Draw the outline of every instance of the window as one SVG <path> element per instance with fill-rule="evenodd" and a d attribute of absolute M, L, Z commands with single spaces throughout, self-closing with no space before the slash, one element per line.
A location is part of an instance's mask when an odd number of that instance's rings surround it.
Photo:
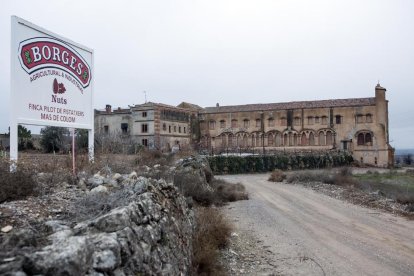
<path fill-rule="evenodd" d="M 184 133 L 186 133 L 186 127 L 184 127 L 183 130 Z"/>
<path fill-rule="evenodd" d="M 174 132 L 177 132 L 177 128 L 178 127 L 174 126 Z"/>
<path fill-rule="evenodd" d="M 215 128 L 215 121 L 211 120 L 213 121 L 209 121 L 209 128 L 210 130 L 214 130 Z"/>
<path fill-rule="evenodd" d="M 331 131 L 327 131 L 326 134 L 326 145 L 333 145 L 333 135 Z"/>
<path fill-rule="evenodd" d="M 128 132 L 128 123 L 121 123 L 121 130 L 123 134 L 127 134 Z"/>
<path fill-rule="evenodd" d="M 301 118 L 299 117 L 295 117 L 294 120 L 294 125 L 299 126 L 301 123 Z"/>
<path fill-rule="evenodd" d="M 179 126 L 178 131 L 180 134 L 181 132 L 181 126 Z"/>
<path fill-rule="evenodd" d="M 220 128 L 225 128 L 226 125 L 224 124 L 226 123 L 225 120 L 221 120 L 220 123 Z"/>
<path fill-rule="evenodd" d="M 310 116 L 308 118 L 308 125 L 313 125 L 314 123 L 314 117 Z"/>
<path fill-rule="evenodd" d="M 364 139 L 365 141 L 364 135 L 363 133 L 359 133 L 357 137 L 357 144 L 359 145 L 363 145 L 365 144 Z"/>
<path fill-rule="evenodd" d="M 142 139 L 142 145 L 146 147 L 148 147 L 148 139 Z"/>
<path fill-rule="evenodd" d="M 314 120 L 315 124 L 319 124 L 320 122 L 320 117 L 316 116 Z"/>
<path fill-rule="evenodd" d="M 256 119 L 256 127 L 261 127 L 261 119 Z"/>
<path fill-rule="evenodd" d="M 328 120 L 327 116 L 322 116 L 322 123 L 323 125 L 327 125 L 328 124 Z"/>
<path fill-rule="evenodd" d="M 274 142 L 274 136 L 271 134 L 269 134 L 268 137 L 268 146 L 273 146 Z"/>
<path fill-rule="evenodd" d="M 249 126 L 249 120 L 248 119 L 244 119 L 243 122 L 243 124 L 244 128 L 248 128 Z"/>
<path fill-rule="evenodd" d="M 235 119 L 234 118 L 231 122 L 231 127 L 233 128 L 237 128 L 238 126 L 238 121 Z"/>
<path fill-rule="evenodd" d="M 284 117 L 283 116 L 280 120 L 280 124 L 283 126 L 287 126 L 287 119 Z"/>
<path fill-rule="evenodd" d="M 145 111 L 143 112 L 142 113 L 142 117 L 147 117 L 147 112 Z"/>
<path fill-rule="evenodd" d="M 273 118 L 269 118 L 268 121 L 268 126 L 270 127 L 274 127 L 275 126 L 275 122 Z"/>
<path fill-rule="evenodd" d="M 169 126 L 168 129 L 169 129 L 169 133 L 171 133 L 171 126 Z"/>
<path fill-rule="evenodd" d="M 166 131 L 166 124 L 164 122 L 163 127 L 163 131 Z"/>
<path fill-rule="evenodd" d="M 340 115 L 336 115 L 335 118 L 336 125 L 337 124 L 341 124 L 342 118 Z"/>
<path fill-rule="evenodd" d="M 373 146 L 372 145 L 372 134 L 369 132 L 360 132 L 357 136 L 357 145 Z"/>
<path fill-rule="evenodd" d="M 372 123 L 373 122 L 372 115 L 370 114 L 366 114 L 366 123 Z"/>
<path fill-rule="evenodd" d="M 363 115 L 359 115 L 361 114 L 357 115 L 356 119 L 357 123 L 363 123 L 364 121 L 364 119 Z"/>
<path fill-rule="evenodd" d="M 141 132 L 143 133 L 147 133 L 148 131 L 148 124 L 142 124 L 141 127 Z"/>
<path fill-rule="evenodd" d="M 104 127 L 104 133 L 107 134 L 109 133 L 109 127 L 110 126 L 106 125 Z"/>

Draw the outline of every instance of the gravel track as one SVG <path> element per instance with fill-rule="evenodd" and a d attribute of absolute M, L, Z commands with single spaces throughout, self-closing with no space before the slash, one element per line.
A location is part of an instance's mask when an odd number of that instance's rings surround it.
<path fill-rule="evenodd" d="M 253 175 L 231 175 L 218 177 L 232 183 L 243 183 L 249 193 L 250 200 L 235 202 L 224 208 L 225 215 L 234 222 L 239 239 L 232 244 L 240 243 L 231 250 L 237 251 L 238 256 L 254 255 L 261 256 L 266 255 L 267 266 L 257 266 L 253 272 L 246 269 L 246 274 L 311 275 L 414 275 L 414 222 L 391 214 L 354 205 L 328 196 L 299 185 L 267 182 L 268 174 L 257 174 Z M 241 246 L 241 237 L 252 237 L 245 241 L 250 246 Z M 231 274 L 244 274 L 245 269 L 239 271 L 233 268 Z M 244 247 L 257 252 L 242 252 Z"/>

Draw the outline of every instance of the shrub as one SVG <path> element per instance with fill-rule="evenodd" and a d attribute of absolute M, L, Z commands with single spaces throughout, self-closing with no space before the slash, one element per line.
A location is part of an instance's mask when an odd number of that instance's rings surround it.
<path fill-rule="evenodd" d="M 196 211 L 196 226 L 193 238 L 193 274 L 204 275 L 224 275 L 223 270 L 218 261 L 219 252 L 218 250 L 226 247 L 230 238 L 231 230 L 231 226 L 217 208 L 198 208 Z"/>
<path fill-rule="evenodd" d="M 212 181 L 212 186 L 214 190 L 214 194 L 215 200 L 214 200 L 217 205 L 221 205 L 227 202 L 232 202 L 242 200 L 248 200 L 249 198 L 244 186 L 240 183 L 235 184 L 229 183 L 223 180 L 220 180 L 214 179 L 213 183 Z"/>
<path fill-rule="evenodd" d="M 38 191 L 36 183 L 32 178 L 33 174 L 29 169 L 22 164 L 19 164 L 17 171 L 13 173 L 10 173 L 10 168 L 9 163 L 0 159 L 0 203 L 9 200 L 17 200 L 22 199 L 28 196 L 36 195 Z"/>
<path fill-rule="evenodd" d="M 304 171 L 300 172 L 296 172 L 289 175 L 286 179 L 288 183 L 311 182 L 323 182 L 325 183 L 330 182 L 330 178 L 328 173 L 325 171 L 326 172 L 320 171 Z"/>
<path fill-rule="evenodd" d="M 319 153 L 283 153 L 275 155 L 255 156 L 256 155 L 246 156 L 213 156 L 208 158 L 210 166 L 215 174 L 224 174 L 228 173 L 232 174 L 247 173 L 269 172 L 275 169 L 279 169 L 283 170 L 290 169 L 308 169 L 348 165 L 353 161 L 352 155 L 346 152 L 342 152 L 332 151 L 333 152 Z"/>
<path fill-rule="evenodd" d="M 275 182 L 283 182 L 284 178 L 285 180 L 287 176 L 286 175 L 282 170 L 276 169 L 271 173 L 271 174 L 268 180 L 268 181 Z"/>

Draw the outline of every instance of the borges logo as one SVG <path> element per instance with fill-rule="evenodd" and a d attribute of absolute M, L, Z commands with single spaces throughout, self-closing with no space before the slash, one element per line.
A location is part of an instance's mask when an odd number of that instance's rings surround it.
<path fill-rule="evenodd" d="M 52 38 L 41 37 L 39 38 L 33 38 L 21 42 L 19 48 L 19 60 L 24 70 L 29 74 L 41 69 L 48 68 L 55 68 L 63 70 L 72 75 L 81 85 L 84 89 L 89 86 L 91 78 L 91 71 L 87 62 L 72 48 L 67 44 Z"/>

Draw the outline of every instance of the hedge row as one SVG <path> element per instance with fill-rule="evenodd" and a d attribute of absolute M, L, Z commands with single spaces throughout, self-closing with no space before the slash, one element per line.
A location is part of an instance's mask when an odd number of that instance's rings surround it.
<path fill-rule="evenodd" d="M 277 169 L 286 170 L 307 169 L 311 169 L 331 167 L 349 165 L 353 160 L 353 156 L 346 152 L 328 152 L 326 153 L 286 153 L 275 155 L 271 155 L 259 156 L 255 155 L 247 156 L 212 156 L 208 158 L 210 166 L 214 174 L 232 174 L 251 173 L 268 172 Z"/>

